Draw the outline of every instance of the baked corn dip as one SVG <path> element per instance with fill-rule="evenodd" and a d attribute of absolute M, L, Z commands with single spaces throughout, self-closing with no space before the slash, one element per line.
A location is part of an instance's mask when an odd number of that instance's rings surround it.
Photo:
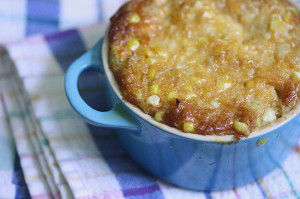
<path fill-rule="evenodd" d="M 151 116 L 157 121 L 179 129 L 184 132 L 205 135 L 234 135 L 235 139 L 247 137 L 254 131 L 274 123 L 277 119 L 285 116 L 299 104 L 300 58 L 300 28 L 298 11 L 288 1 L 282 0 L 131 0 L 121 8 L 111 19 L 111 24 L 108 35 L 110 44 L 109 56 L 110 66 L 118 83 L 124 99 L 135 105 Z"/>

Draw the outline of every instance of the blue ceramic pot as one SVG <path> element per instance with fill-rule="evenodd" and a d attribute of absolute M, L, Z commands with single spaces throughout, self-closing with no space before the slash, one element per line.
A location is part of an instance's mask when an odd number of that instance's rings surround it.
<path fill-rule="evenodd" d="M 238 187 L 255 181 L 269 173 L 273 169 L 279 166 L 286 158 L 296 145 L 299 136 L 300 124 L 299 115 L 295 112 L 287 119 L 280 121 L 275 125 L 259 132 L 255 132 L 251 137 L 237 141 L 232 141 L 232 137 L 228 136 L 203 136 L 185 133 L 157 122 L 137 108 L 122 99 L 121 95 L 112 73 L 109 69 L 107 58 L 108 46 L 107 37 L 104 43 L 102 39 L 89 51 L 82 56 L 71 65 L 67 72 L 65 82 L 65 87 L 67 96 L 71 104 L 76 111 L 91 124 L 103 127 L 109 127 L 117 129 L 119 139 L 134 161 L 150 173 L 166 181 L 179 186 L 190 189 L 211 191 L 228 189 Z M 106 112 L 102 112 L 95 110 L 87 105 L 80 96 L 77 86 L 77 82 L 81 73 L 88 69 L 94 69 L 104 75 L 110 92 L 111 99 L 114 104 L 114 108 Z"/>

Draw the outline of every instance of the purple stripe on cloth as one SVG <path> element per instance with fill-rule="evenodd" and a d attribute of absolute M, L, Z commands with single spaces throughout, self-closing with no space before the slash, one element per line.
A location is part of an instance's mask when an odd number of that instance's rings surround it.
<path fill-rule="evenodd" d="M 18 153 L 16 151 L 15 155 L 14 168 L 14 172 L 13 176 L 12 183 L 16 185 L 15 199 L 30 199 L 31 197 L 29 193 L 29 191 L 25 181 L 24 176 L 20 163 L 20 161 Z"/>
<path fill-rule="evenodd" d="M 142 187 L 129 189 L 123 190 L 123 193 L 125 197 L 129 197 L 134 196 L 144 195 L 157 191 L 161 190 L 160 189 L 158 185 L 151 185 L 153 186 Z"/>
<path fill-rule="evenodd" d="M 53 33 L 59 29 L 59 11 L 60 9 L 58 0 L 28 0 L 27 3 L 27 18 L 26 31 L 26 35 L 30 35 L 38 33 L 47 34 Z"/>
<path fill-rule="evenodd" d="M 61 66 L 64 71 L 66 71 L 70 64 L 87 50 L 84 43 L 80 35 L 77 30 L 68 30 L 70 31 L 65 31 L 51 36 L 47 36 L 46 39 L 48 45 L 51 50 L 52 53 Z"/>
<path fill-rule="evenodd" d="M 46 40 L 49 42 L 54 42 L 59 40 L 63 40 L 65 38 L 72 37 L 72 42 L 76 42 L 82 38 L 78 37 L 74 39 L 73 35 L 79 34 L 78 33 L 76 29 L 72 29 L 72 30 L 63 31 L 56 34 L 50 35 L 46 37 Z M 63 43 L 61 43 L 61 45 L 66 45 Z M 78 57 L 73 57 L 76 58 Z M 81 42 L 83 42 L 82 40 Z M 65 53 L 67 53 L 66 51 Z"/>
<path fill-rule="evenodd" d="M 212 196 L 210 192 L 206 191 L 203 192 L 206 198 L 208 199 L 212 199 Z"/>
<path fill-rule="evenodd" d="M 121 145 L 118 140 L 114 132 L 110 130 L 103 131 L 103 130 L 93 126 L 89 126 L 97 147 L 105 159 L 105 160 L 110 168 L 115 174 L 118 181 L 123 191 L 124 196 L 128 198 L 132 198 L 136 199 L 141 198 L 156 198 L 154 199 L 164 198 L 155 179 L 150 176 L 140 169 L 136 163 L 131 160 L 127 153 Z"/>

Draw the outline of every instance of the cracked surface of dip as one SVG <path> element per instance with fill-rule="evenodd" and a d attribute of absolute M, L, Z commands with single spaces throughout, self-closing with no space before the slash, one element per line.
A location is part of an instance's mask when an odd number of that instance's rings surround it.
<path fill-rule="evenodd" d="M 299 104 L 300 60 L 300 28 L 298 11 L 286 1 L 281 0 L 132 0 L 121 8 L 111 19 L 111 25 L 108 33 L 110 45 L 109 57 L 110 67 L 114 74 L 124 99 L 135 105 L 151 116 L 157 121 L 179 129 L 184 132 L 205 135 L 234 135 L 236 139 L 247 137 L 254 131 L 274 123 L 277 119 L 286 115 Z"/>

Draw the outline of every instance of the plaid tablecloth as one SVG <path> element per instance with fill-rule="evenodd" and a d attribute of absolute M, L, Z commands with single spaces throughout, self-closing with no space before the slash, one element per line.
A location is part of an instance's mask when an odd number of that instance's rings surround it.
<path fill-rule="evenodd" d="M 70 63 L 90 48 L 102 37 L 106 27 L 107 20 L 123 2 L 122 0 L 0 0 L 0 7 L 0 62 L 0 198 L 113 198 L 130 198 L 134 199 L 143 198 L 246 198 L 300 198 L 300 139 L 298 145 L 282 166 L 275 162 L 277 168 L 263 179 L 259 179 L 254 183 L 236 189 L 219 192 L 199 192 L 182 189 L 160 181 L 141 170 L 128 156 L 116 138 L 115 132 L 88 125 L 74 112 L 67 101 L 63 88 L 64 74 Z M 91 73 L 86 73 L 79 84 L 82 95 L 89 104 L 98 109 L 106 109 L 104 90 L 102 77 Z"/>

